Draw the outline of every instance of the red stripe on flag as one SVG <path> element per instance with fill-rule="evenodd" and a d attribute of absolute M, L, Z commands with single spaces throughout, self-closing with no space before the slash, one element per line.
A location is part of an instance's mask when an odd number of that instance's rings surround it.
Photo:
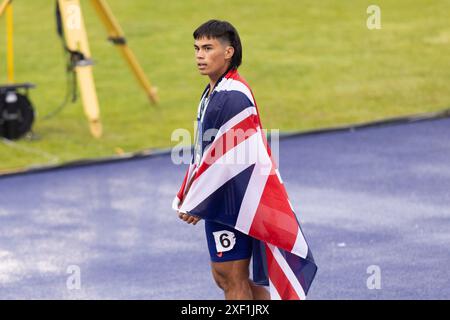
<path fill-rule="evenodd" d="M 249 231 L 249 235 L 274 245 L 290 252 L 295 243 L 299 229 L 297 220 L 286 198 L 283 185 L 280 183 L 276 174 L 270 174 L 267 181 L 257 209 Z M 258 174 L 256 171 L 254 174 Z"/>
<path fill-rule="evenodd" d="M 266 249 L 266 253 L 268 268 L 269 278 L 276 289 L 279 295 L 282 300 L 300 300 L 300 298 L 292 285 L 273 255 L 272 251 L 270 249 L 266 243 L 265 247 Z"/>
<path fill-rule="evenodd" d="M 249 90 L 252 96 L 255 106 L 255 107 L 257 110 L 258 115 L 259 115 L 259 111 L 257 106 L 255 98 L 252 91 L 250 87 L 244 78 L 240 75 L 236 69 L 233 69 L 229 71 L 225 76 L 226 79 L 231 79 L 240 82 L 246 86 Z M 262 126 L 260 118 L 258 116 L 258 123 L 261 128 L 262 128 Z"/>
<path fill-rule="evenodd" d="M 181 200 L 183 200 L 184 196 L 184 192 L 188 176 L 189 171 L 190 169 L 190 165 L 187 170 L 181 187 L 177 195 L 177 197 Z"/>
<path fill-rule="evenodd" d="M 257 132 L 257 115 L 251 115 L 244 119 L 240 122 L 231 128 L 226 132 L 218 139 L 211 146 L 208 150 L 204 160 L 200 166 L 194 178 L 194 181 L 196 179 L 213 164 L 218 159 L 232 149 L 241 143 L 246 140 Z M 241 132 L 245 134 L 240 135 Z"/>
<path fill-rule="evenodd" d="M 227 73 L 225 77 L 227 79 L 232 79 L 236 81 L 238 81 L 242 83 L 251 91 L 251 89 L 247 82 L 246 81 L 237 71 L 238 70 L 229 70 L 231 71 Z M 252 95 L 253 97 L 253 94 Z"/>

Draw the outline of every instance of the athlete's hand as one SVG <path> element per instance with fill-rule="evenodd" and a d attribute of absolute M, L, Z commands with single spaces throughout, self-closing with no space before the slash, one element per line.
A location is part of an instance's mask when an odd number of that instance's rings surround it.
<path fill-rule="evenodd" d="M 185 213 L 178 211 L 178 214 L 179 218 L 186 222 L 186 223 L 196 225 L 200 219 L 199 217 L 193 216 L 186 213 Z"/>

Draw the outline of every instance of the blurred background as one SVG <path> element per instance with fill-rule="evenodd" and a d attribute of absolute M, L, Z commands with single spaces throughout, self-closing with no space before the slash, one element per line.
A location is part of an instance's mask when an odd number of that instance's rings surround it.
<path fill-rule="evenodd" d="M 15 77 L 17 82 L 32 82 L 38 86 L 29 93 L 37 113 L 32 136 L 14 141 L 0 140 L 0 173 L 36 166 L 55 165 L 79 159 L 90 159 L 156 148 L 166 148 L 176 144 L 169 139 L 175 128 L 185 128 L 193 132 L 193 122 L 199 97 L 208 80 L 198 74 L 194 61 L 192 32 L 198 25 L 211 18 L 228 20 L 239 30 L 243 44 L 243 63 L 239 71 L 253 88 L 265 128 L 276 128 L 287 132 L 358 123 L 405 115 L 441 110 L 449 107 L 450 97 L 450 0 L 431 1 L 380 0 L 375 3 L 381 8 L 381 29 L 369 30 L 366 24 L 369 14 L 365 11 L 374 1 L 271 1 L 267 0 L 187 1 L 111 0 L 107 1 L 126 35 L 129 45 L 139 60 L 147 76 L 157 88 L 160 101 L 157 106 L 151 105 L 124 61 L 112 44 L 106 41 L 107 33 L 88 1 L 81 1 L 82 8 L 94 63 L 94 75 L 99 101 L 104 132 L 100 140 L 91 137 L 80 99 L 75 103 L 69 103 L 58 115 L 46 120 L 42 119 L 61 103 L 66 93 L 66 56 L 56 30 L 54 0 L 16 0 L 14 4 L 14 19 Z M 4 16 L 0 20 L 0 84 L 6 83 L 5 22 Z"/>

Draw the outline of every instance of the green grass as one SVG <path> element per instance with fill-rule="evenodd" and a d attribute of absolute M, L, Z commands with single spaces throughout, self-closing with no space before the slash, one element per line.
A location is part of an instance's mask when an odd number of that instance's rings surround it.
<path fill-rule="evenodd" d="M 130 45 L 150 79 L 159 89 L 160 103 L 157 107 L 151 106 L 116 49 L 106 41 L 106 32 L 87 1 L 81 1 L 95 65 L 94 74 L 101 108 L 104 136 L 99 140 L 91 138 L 80 102 L 68 105 L 59 115 L 49 120 L 41 119 L 59 104 L 65 93 L 65 65 L 61 45 L 55 31 L 54 2 L 45 0 L 23 1 L 15 1 L 15 40 L 16 82 L 30 81 L 39 86 L 30 93 L 38 114 L 34 127 L 38 140 L 21 140 L 12 146 L 0 142 L 0 171 L 24 167 L 113 155 L 118 147 L 126 152 L 176 145 L 170 139 L 172 130 L 183 127 L 193 131 L 193 121 L 199 95 L 208 80 L 198 75 L 194 62 L 192 32 L 199 24 L 210 18 L 228 19 L 240 32 L 244 49 L 244 59 L 240 72 L 252 86 L 261 114 L 263 125 L 267 128 L 278 128 L 285 131 L 302 130 L 376 120 L 383 118 L 437 110 L 450 107 L 450 26 L 448 22 L 449 0 L 412 1 L 376 1 L 382 12 L 382 30 L 368 30 L 366 26 L 366 8 L 374 1 L 277 1 L 273 0 L 185 1 L 112 0 L 108 1 L 127 36 Z M 6 83 L 4 20 L 0 18 L 0 83 Z"/>

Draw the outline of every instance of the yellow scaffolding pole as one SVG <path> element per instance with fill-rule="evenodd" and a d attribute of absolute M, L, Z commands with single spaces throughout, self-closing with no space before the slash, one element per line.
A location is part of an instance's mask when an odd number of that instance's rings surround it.
<path fill-rule="evenodd" d="M 115 44 L 122 54 L 123 58 L 125 59 L 142 87 L 145 91 L 151 102 L 156 103 L 158 102 L 157 92 L 156 88 L 152 86 L 150 82 L 147 78 L 136 57 L 126 43 L 125 35 L 107 3 L 105 0 L 91 0 L 91 2 L 102 22 L 108 31 L 109 39 Z"/>

